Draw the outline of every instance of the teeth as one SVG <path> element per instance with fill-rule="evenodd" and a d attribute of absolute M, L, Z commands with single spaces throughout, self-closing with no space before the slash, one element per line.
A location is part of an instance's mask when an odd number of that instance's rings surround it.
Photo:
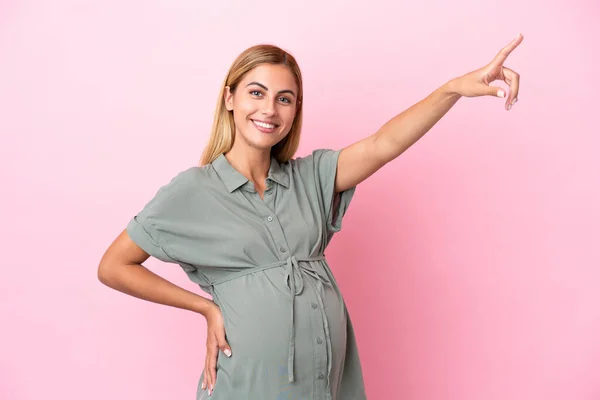
<path fill-rule="evenodd" d="M 275 128 L 275 125 L 253 120 L 254 123 L 259 126 L 264 128 L 271 129 Z"/>

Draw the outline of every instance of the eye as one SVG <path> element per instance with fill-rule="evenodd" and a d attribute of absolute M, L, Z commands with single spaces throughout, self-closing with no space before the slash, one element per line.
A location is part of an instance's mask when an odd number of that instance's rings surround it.
<path fill-rule="evenodd" d="M 284 103 L 289 104 L 292 102 L 287 98 L 285 97 L 280 97 L 279 100 Z"/>
<path fill-rule="evenodd" d="M 251 93 L 250 94 L 254 96 L 260 96 L 263 94 L 258 90 L 253 90 L 249 92 Z"/>

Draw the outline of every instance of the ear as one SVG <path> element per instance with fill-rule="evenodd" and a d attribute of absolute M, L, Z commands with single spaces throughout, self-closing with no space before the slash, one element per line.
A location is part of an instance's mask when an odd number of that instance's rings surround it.
<path fill-rule="evenodd" d="M 233 109 L 233 94 L 231 91 L 229 86 L 226 86 L 224 92 L 224 98 L 225 106 L 228 111 L 232 111 Z"/>

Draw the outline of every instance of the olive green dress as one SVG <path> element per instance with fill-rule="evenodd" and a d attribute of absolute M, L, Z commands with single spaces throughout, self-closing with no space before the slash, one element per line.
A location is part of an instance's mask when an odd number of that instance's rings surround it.
<path fill-rule="evenodd" d="M 127 231 L 132 240 L 149 254 L 165 262 L 179 264 L 191 279 L 210 295 L 222 311 L 227 339 L 232 349 L 232 358 L 219 354 L 216 385 L 210 398 L 216 400 L 322 400 L 366 400 L 360 361 L 352 325 L 344 301 L 323 253 L 333 235 L 341 229 L 342 221 L 356 187 L 334 195 L 334 183 L 340 150 L 319 149 L 304 157 L 299 157 L 282 164 L 272 157 L 263 200 L 253 184 L 234 168 L 222 153 L 212 164 L 183 170 L 163 187 L 127 225 Z M 203 379 L 200 375 L 196 399 L 208 398 L 208 392 L 199 388 Z M 193 334 L 184 339 L 193 343 Z M 200 349 L 205 343 L 194 343 Z"/>

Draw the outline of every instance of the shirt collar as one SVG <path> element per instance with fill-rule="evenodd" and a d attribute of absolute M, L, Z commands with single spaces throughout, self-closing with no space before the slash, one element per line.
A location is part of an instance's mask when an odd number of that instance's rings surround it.
<path fill-rule="evenodd" d="M 244 176 L 231 165 L 223 153 L 222 152 L 212 163 L 212 165 L 230 193 L 234 191 L 246 183 L 249 180 Z M 286 172 L 281 166 L 274 156 L 271 156 L 271 161 L 269 171 L 267 178 L 287 188 L 289 187 L 289 177 Z"/>

